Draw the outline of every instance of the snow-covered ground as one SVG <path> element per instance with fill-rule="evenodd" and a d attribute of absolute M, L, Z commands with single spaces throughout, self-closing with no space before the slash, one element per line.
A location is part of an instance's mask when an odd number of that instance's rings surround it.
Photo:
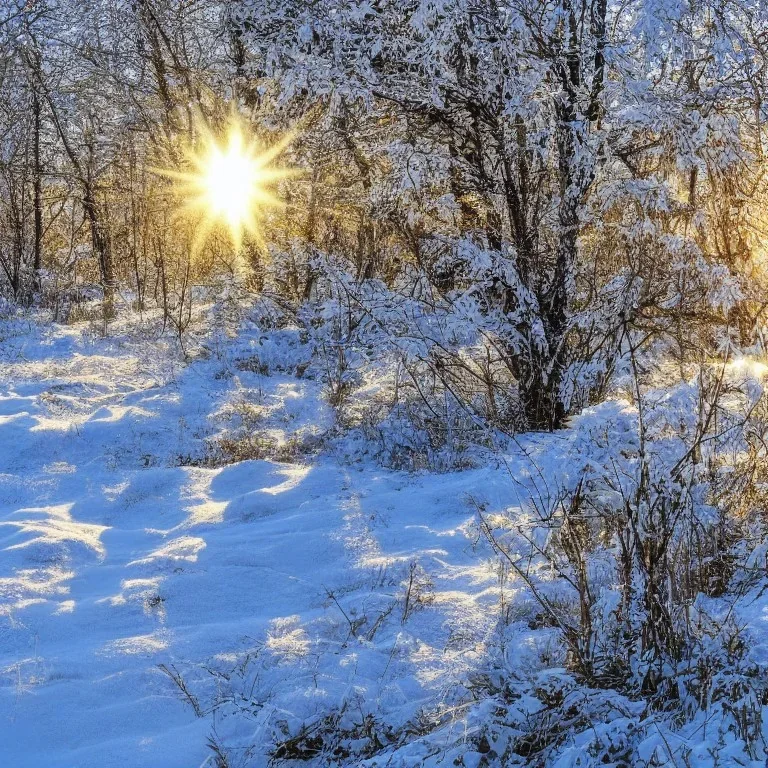
<path fill-rule="evenodd" d="M 80 327 L 7 325 L 0 347 L 0 765 L 18 768 L 191 768 L 213 758 L 207 739 L 253 746 L 240 756 L 244 765 L 265 765 L 276 733 L 291 733 L 323 712 L 338 711 L 338 730 L 371 716 L 391 729 L 464 702 L 474 669 L 484 665 L 500 611 L 498 567 L 477 532 L 471 495 L 494 507 L 508 505 L 517 491 L 507 470 L 491 467 L 441 475 L 413 475 L 384 470 L 369 461 L 348 462 L 329 451 L 289 463 L 258 459 L 231 463 L 206 460 L 211 442 L 243 402 L 257 403 L 259 430 L 276 444 L 326 428 L 332 418 L 318 383 L 242 364 L 259 344 L 259 329 L 246 323 L 236 339 L 208 338 L 185 366 L 171 346 L 118 328 L 105 340 Z M 406 762 L 419 765 L 418 750 Z"/>

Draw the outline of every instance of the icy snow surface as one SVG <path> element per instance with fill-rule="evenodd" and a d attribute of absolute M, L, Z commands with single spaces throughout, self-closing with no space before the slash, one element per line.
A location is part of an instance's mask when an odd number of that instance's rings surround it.
<path fill-rule="evenodd" d="M 509 503 L 510 477 L 492 467 L 444 475 L 407 475 L 327 453 L 305 463 L 250 461 L 212 467 L 187 459 L 202 455 L 205 439 L 221 427 L 217 415 L 244 392 L 259 393 L 273 437 L 301 425 L 320 430 L 331 418 L 317 382 L 232 368 L 231 361 L 258 344 L 259 330 L 252 326 L 184 366 L 162 345 L 126 334 L 100 339 L 80 328 L 30 326 L 5 330 L 0 346 L 0 765 L 18 768 L 188 768 L 201 765 L 211 756 L 205 742 L 213 729 L 227 728 L 206 712 L 199 718 L 160 665 L 182 672 L 204 709 L 217 680 L 207 670 L 234 667 L 245 658 L 259 659 L 251 693 L 260 706 L 247 727 L 256 748 L 250 765 L 267 765 L 259 746 L 277 718 L 294 725 L 355 693 L 394 725 L 462 694 L 462 684 L 481 661 L 498 617 L 498 578 L 487 549 L 476 547 L 469 494 L 478 494 L 493 505 Z M 411 562 L 418 562 L 427 582 L 411 615 L 403 618 L 403 596 Z M 349 628 L 364 613 L 369 620 L 358 638 Z M 385 615 L 380 632 L 371 617 Z"/>

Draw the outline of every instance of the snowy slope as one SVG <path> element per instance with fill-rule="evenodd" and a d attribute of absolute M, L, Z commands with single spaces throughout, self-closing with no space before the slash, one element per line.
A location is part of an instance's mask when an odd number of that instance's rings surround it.
<path fill-rule="evenodd" d="M 268 376 L 235 363 L 259 344 L 260 331 L 247 323 L 236 340 L 208 340 L 193 363 L 181 367 L 173 348 L 128 332 L 101 340 L 78 328 L 5 328 L 0 371 L 0 764 L 23 768 L 187 767 L 200 765 L 212 755 L 205 741 L 221 734 L 254 748 L 240 757 L 245 765 L 264 765 L 276 732 L 294 732 L 298 725 L 335 708 L 353 721 L 364 719 L 366 708 L 389 729 L 466 700 L 465 684 L 484 660 L 499 616 L 499 584 L 495 564 L 478 538 L 467 497 L 473 494 L 495 506 L 508 505 L 515 491 L 507 471 L 490 468 L 439 476 L 415 476 L 386 471 L 369 463 L 348 464 L 328 453 L 294 464 L 263 460 L 207 466 L 205 440 L 222 428 L 223 415 L 245 396 L 261 399 L 264 432 L 279 443 L 291 432 L 323 429 L 332 419 L 317 383 L 280 374 Z M 191 694 L 188 700 L 171 678 L 178 672 Z"/>

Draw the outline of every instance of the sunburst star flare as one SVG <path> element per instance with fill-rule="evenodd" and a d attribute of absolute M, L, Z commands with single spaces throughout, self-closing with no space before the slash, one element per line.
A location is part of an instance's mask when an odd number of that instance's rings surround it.
<path fill-rule="evenodd" d="M 236 248 L 240 247 L 246 234 L 260 242 L 263 240 L 260 223 L 267 209 L 283 207 L 283 202 L 269 190 L 279 181 L 297 174 L 295 170 L 274 166 L 274 162 L 290 143 L 292 135 L 288 134 L 271 147 L 263 149 L 246 133 L 241 122 L 233 117 L 219 137 L 207 128 L 200 130 L 200 139 L 195 147 L 185 153 L 189 170 L 156 169 L 158 173 L 173 179 L 178 184 L 177 193 L 183 201 L 182 210 L 198 220 L 195 247 L 199 248 L 217 224 L 224 226 Z"/>

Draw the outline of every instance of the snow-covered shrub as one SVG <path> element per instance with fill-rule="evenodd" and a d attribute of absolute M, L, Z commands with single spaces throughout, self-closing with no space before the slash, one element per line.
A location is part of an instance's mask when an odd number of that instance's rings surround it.
<path fill-rule="evenodd" d="M 527 766 L 668 765 L 746 765 L 765 758 L 762 734 L 763 704 L 768 694 L 764 659 L 751 653 L 750 603 L 766 588 L 765 541 L 768 530 L 761 518 L 766 474 L 764 368 L 740 361 L 724 366 L 702 366 L 692 379 L 663 390 L 637 384 L 635 402 L 610 402 L 589 410 L 575 420 L 568 447 L 556 459 L 568 468 L 554 489 L 541 473 L 531 473 L 531 502 L 509 515 L 494 513 L 477 503 L 479 524 L 511 575 L 526 586 L 532 627 L 550 627 L 563 640 L 563 652 L 553 663 L 567 668 L 567 676 L 555 675 L 556 693 L 535 684 L 524 722 L 507 723 L 517 705 L 507 704 L 494 738 L 505 740 L 508 766 L 525 756 Z M 696 748 L 687 738 L 705 725 L 712 738 Z M 512 682 L 522 672 L 513 668 L 507 672 Z"/>
<path fill-rule="evenodd" d="M 259 373 L 264 375 L 283 374 L 302 376 L 310 364 L 315 347 L 304 330 L 295 328 L 284 328 L 260 334 L 258 338 L 252 340 L 248 350 L 234 361 L 235 368 Z"/>
<path fill-rule="evenodd" d="M 318 306 L 300 314 L 308 341 L 314 352 L 314 370 L 319 379 L 325 384 L 328 402 L 335 407 L 342 406 L 349 393 L 360 381 L 361 369 L 366 360 L 370 356 L 356 335 L 362 316 L 361 311 L 350 302 L 349 297 L 340 292 L 329 298 Z"/>
<path fill-rule="evenodd" d="M 340 427 L 356 430 L 370 442 L 370 450 L 389 465 L 414 469 L 427 466 L 448 466 L 447 453 L 457 454 L 473 443 L 487 443 L 496 428 L 512 430 L 523 421 L 516 385 L 494 341 L 496 337 L 477 309 L 477 301 L 469 294 L 452 301 L 440 299 L 416 276 L 418 289 L 414 292 L 408 275 L 391 287 L 378 280 L 356 281 L 343 261 L 317 259 L 314 268 L 326 300 L 304 306 L 297 316 L 314 357 L 305 372 L 325 383 L 328 401 L 338 410 Z"/>
<path fill-rule="evenodd" d="M 15 303 L 11 300 L 0 295 L 0 320 L 6 320 L 14 316 L 18 309 Z"/>

